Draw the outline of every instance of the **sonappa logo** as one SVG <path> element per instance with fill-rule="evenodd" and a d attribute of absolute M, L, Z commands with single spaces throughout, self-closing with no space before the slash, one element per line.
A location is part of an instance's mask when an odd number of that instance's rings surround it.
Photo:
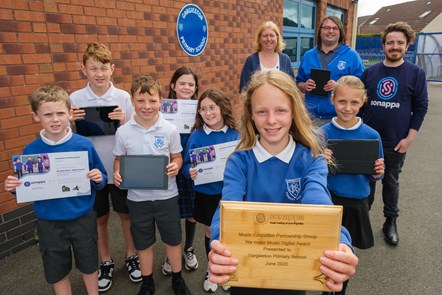
<path fill-rule="evenodd" d="M 265 213 L 261 212 L 257 212 L 254 217 L 254 219 L 255 223 L 260 224 L 265 224 L 268 220 L 268 215 Z"/>
<path fill-rule="evenodd" d="M 389 100 L 395 96 L 397 92 L 398 87 L 398 83 L 396 79 L 392 77 L 386 77 L 379 81 L 378 85 L 377 86 L 377 94 L 381 99 L 385 100 Z"/>

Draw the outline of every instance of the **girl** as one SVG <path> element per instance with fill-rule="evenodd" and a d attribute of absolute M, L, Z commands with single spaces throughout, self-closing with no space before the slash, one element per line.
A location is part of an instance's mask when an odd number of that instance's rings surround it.
<path fill-rule="evenodd" d="M 366 96 L 364 85 L 360 79 L 354 76 L 344 76 L 337 81 L 333 91 L 331 101 L 335 108 L 337 116 L 333 118 L 331 122 L 321 127 L 326 139 L 375 139 L 379 141 L 379 150 L 380 158 L 375 161 L 374 166 L 375 175 L 357 174 L 334 174 L 332 173 L 328 175 L 328 187 L 334 204 L 343 206 L 343 212 L 342 225 L 348 229 L 352 237 L 354 247 L 362 249 L 366 249 L 374 246 L 374 240 L 369 215 L 369 204 L 368 197 L 370 193 L 370 181 L 375 181 L 379 180 L 383 177 L 384 169 L 383 149 L 380 136 L 377 131 L 362 122 L 361 118 L 357 117 L 360 109 L 365 102 Z M 344 295 L 348 281 L 345 281 L 343 290 L 337 294 Z M 324 152 L 332 157 L 332 151 L 327 148 Z"/>
<path fill-rule="evenodd" d="M 193 217 L 194 192 L 192 186 L 192 182 L 185 178 L 181 169 L 176 178 L 179 194 L 179 201 L 181 218 L 186 218 L 185 227 L 185 237 L 184 252 L 185 268 L 188 270 L 196 270 L 199 266 L 197 258 L 194 252 L 193 242 L 196 228 L 196 222 Z M 187 67 L 180 67 L 174 72 L 169 85 L 169 98 L 176 99 L 191 99 L 196 100 L 198 96 L 198 77 L 194 69 Z M 172 275 L 172 269 L 166 255 L 166 257 L 162 266 L 162 273 L 165 275 Z M 181 144 L 183 148 L 182 155 L 184 159 L 184 150 L 187 144 L 190 134 L 180 134 Z"/>
<path fill-rule="evenodd" d="M 240 142 L 236 150 L 227 161 L 224 175 L 223 200 L 268 202 L 273 203 L 292 203 L 332 205 L 326 185 L 327 165 L 325 158 L 321 156 L 323 150 L 321 142 L 310 120 L 301 97 L 292 78 L 283 72 L 273 70 L 265 72 L 258 72 L 254 74 L 246 90 Z M 320 258 L 321 272 L 329 278 L 325 285 L 335 292 L 342 288 L 342 282 L 355 272 L 355 267 L 358 261 L 351 248 L 351 239 L 346 229 L 342 227 L 339 251 L 325 251 L 324 256 Z M 215 283 L 226 283 L 229 279 L 229 274 L 234 273 L 239 260 L 231 255 L 231 251 L 219 242 L 220 221 L 218 209 L 213 218 L 211 229 L 212 236 L 211 251 L 209 255 L 210 280 Z M 305 294 L 305 291 L 259 289 L 232 287 L 231 294 Z M 290 192 L 286 184 L 287 179 L 299 180 L 300 188 L 298 193 Z"/>
<path fill-rule="evenodd" d="M 207 89 L 201 96 L 198 101 L 196 120 L 189 140 L 186 149 L 184 157 L 183 171 L 189 179 L 195 180 L 198 175 L 197 168 L 191 167 L 191 161 L 190 152 L 197 148 L 206 147 L 213 145 L 237 140 L 239 137 L 232 111 L 230 100 L 224 92 L 216 89 Z M 210 240 L 210 227 L 213 215 L 218 206 L 221 196 L 223 181 L 216 182 L 198 185 L 194 185 L 195 193 L 195 207 L 194 216 L 195 220 L 205 225 L 205 243 L 206 253 L 208 254 L 210 250 L 209 242 Z M 210 292 L 215 292 L 219 286 L 208 280 L 209 274 L 207 271 L 203 286 L 205 291 Z"/>

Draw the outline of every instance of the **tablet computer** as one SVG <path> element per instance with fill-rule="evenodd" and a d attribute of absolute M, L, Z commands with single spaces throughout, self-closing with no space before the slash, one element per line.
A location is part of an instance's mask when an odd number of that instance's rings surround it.
<path fill-rule="evenodd" d="M 335 167 L 330 167 L 330 173 L 347 174 L 367 174 L 372 175 L 376 174 L 374 170 L 374 163 L 379 157 L 379 140 L 354 140 L 332 139 L 327 142 L 327 147 L 333 151 L 333 157 L 335 161 Z"/>
<path fill-rule="evenodd" d="M 116 104 L 112 106 L 103 106 L 85 107 L 81 107 L 85 112 L 85 116 L 83 120 L 75 120 L 76 133 L 85 136 L 92 136 L 113 135 L 116 131 L 119 126 L 119 120 L 111 120 L 108 116 L 114 109 L 118 107 Z"/>
<path fill-rule="evenodd" d="M 168 179 L 166 166 L 169 164 L 169 158 L 165 155 L 122 155 L 120 158 L 120 173 L 123 180 L 120 186 L 121 189 L 134 189 L 157 190 L 168 190 Z"/>
<path fill-rule="evenodd" d="M 311 69 L 311 74 L 310 79 L 314 80 L 316 84 L 316 88 L 309 92 L 312 95 L 324 97 L 328 97 L 329 93 L 330 92 L 324 91 L 324 87 L 330 79 L 331 75 L 331 71 L 329 70 L 317 69 Z"/>

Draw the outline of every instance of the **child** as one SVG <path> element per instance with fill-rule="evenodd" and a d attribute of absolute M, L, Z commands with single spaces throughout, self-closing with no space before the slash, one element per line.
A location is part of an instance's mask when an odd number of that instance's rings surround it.
<path fill-rule="evenodd" d="M 181 227 L 178 200 L 178 192 L 175 177 L 182 165 L 181 146 L 179 140 L 179 134 L 175 126 L 165 120 L 159 111 L 161 104 L 161 85 L 152 76 L 140 76 L 134 80 L 131 87 L 132 101 L 136 112 L 129 121 L 118 129 L 115 137 L 116 141 L 113 152 L 115 156 L 114 167 L 114 183 L 119 187 L 122 181 L 120 173 L 120 155 L 163 154 L 169 156 L 171 162 L 167 165 L 168 185 L 168 190 L 129 190 L 127 200 L 131 222 L 131 230 L 134 240 L 135 247 L 138 251 L 142 277 L 142 284 L 138 295 L 154 294 L 155 289 L 153 278 L 153 245 L 155 241 L 155 223 L 161 235 L 162 240 L 166 245 L 166 250 L 172 271 L 172 284 L 175 294 L 191 294 L 181 275 Z"/>
<path fill-rule="evenodd" d="M 43 173 L 43 167 L 42 158 L 40 157 L 38 157 L 37 164 L 38 171 L 39 173 Z"/>
<path fill-rule="evenodd" d="M 26 165 L 28 173 L 33 173 L 34 163 L 34 162 L 31 157 L 28 157 L 28 159 L 25 165 Z"/>
<path fill-rule="evenodd" d="M 85 112 L 78 108 L 93 106 L 118 106 L 109 115 L 109 119 L 118 120 L 122 126 L 130 117 L 133 111 L 128 92 L 115 88 L 110 80 L 115 67 L 112 63 L 111 53 L 105 45 L 96 43 L 88 44 L 83 56 L 82 71 L 89 81 L 86 87 L 72 93 L 70 97 L 74 111 L 74 120 L 84 119 Z M 100 292 L 108 291 L 111 286 L 114 267 L 114 262 L 111 256 L 109 241 L 109 218 L 110 214 L 109 201 L 109 193 L 111 197 L 113 210 L 118 214 L 121 224 L 126 250 L 125 263 L 131 282 L 141 282 L 141 274 L 130 230 L 130 221 L 126 203 L 127 191 L 118 189 L 112 182 L 112 177 L 109 177 L 109 181 L 102 191 L 97 192 L 94 209 L 97 213 L 98 237 L 98 247 L 101 260 L 98 283 Z M 109 175 L 113 175 L 113 160 L 112 149 L 114 145 L 114 135 L 89 136 L 100 156 Z"/>
<path fill-rule="evenodd" d="M 185 225 L 185 235 L 184 254 L 185 268 L 188 270 L 196 270 L 199 266 L 197 258 L 194 252 L 193 242 L 196 228 L 196 222 L 193 217 L 194 201 L 195 197 L 191 181 L 185 178 L 181 170 L 176 177 L 177 187 L 178 185 L 180 212 L 181 218 L 186 218 Z M 181 67 L 176 70 L 171 79 L 169 86 L 169 98 L 176 99 L 191 99 L 196 100 L 198 95 L 198 77 L 194 69 L 187 67 Z M 172 272 L 170 264 L 166 257 L 162 266 L 162 273 L 169 276 Z M 180 134 L 181 146 L 186 147 L 190 134 Z M 182 157 L 185 150 L 183 148 Z"/>
<path fill-rule="evenodd" d="M 231 104 L 229 99 L 225 93 L 216 89 L 207 89 L 198 100 L 196 120 L 186 148 L 184 160 L 183 171 L 189 179 L 195 180 L 198 174 L 197 167 L 192 167 L 190 156 L 190 152 L 197 148 L 238 140 L 239 134 L 236 128 L 236 123 L 233 116 Z M 205 225 L 205 242 L 206 254 L 208 255 L 210 248 L 209 244 L 210 238 L 210 227 L 213 215 L 220 201 L 223 184 L 222 180 L 217 182 L 198 185 L 194 185 L 195 193 L 195 207 L 194 216 L 195 220 Z M 219 286 L 209 281 L 209 272 L 207 272 L 204 280 L 203 287 L 206 292 L 215 292 Z M 207 155 L 204 151 L 204 149 L 200 149 L 203 154 L 203 158 L 202 163 Z"/>
<path fill-rule="evenodd" d="M 263 202 L 332 205 L 326 185 L 327 169 L 326 160 L 321 156 L 322 148 L 299 92 L 292 78 L 283 72 L 273 70 L 254 74 L 244 94 L 245 99 L 240 142 L 236 150 L 227 161 L 224 176 L 224 185 L 222 193 L 222 200 Z M 339 251 L 325 251 L 324 256 L 320 257 L 321 272 L 329 278 L 326 283 L 327 287 L 334 291 L 340 290 L 344 281 L 355 272 L 355 267 L 358 261 L 351 248 L 351 239 L 346 229 L 342 227 Z M 231 256 L 231 251 L 219 242 L 220 218 L 218 209 L 213 218 L 211 228 L 212 249 L 209 255 L 211 276 L 210 280 L 215 283 L 227 283 L 230 274 L 235 272 L 238 259 Z M 305 292 L 231 287 L 231 294 L 305 294 Z M 286 186 L 287 179 L 298 180 L 301 185 L 299 193 L 293 193 Z"/>
<path fill-rule="evenodd" d="M 343 76 L 337 82 L 332 94 L 331 101 L 335 108 L 337 116 L 333 118 L 331 122 L 321 127 L 326 139 L 374 139 L 378 140 L 380 144 L 379 148 L 380 158 L 375 161 L 374 166 L 374 170 L 377 174 L 371 176 L 363 174 L 336 174 L 330 173 L 328 176 L 328 188 L 331 194 L 334 205 L 342 205 L 344 209 L 342 221 L 342 225 L 346 227 L 352 236 L 353 246 L 362 249 L 368 249 L 374 245 L 374 240 L 369 215 L 369 208 L 368 197 L 370 193 L 369 181 L 376 181 L 382 178 L 384 170 L 383 150 L 380 135 L 373 129 L 362 122 L 361 118 L 356 116 L 366 100 L 366 94 L 364 85 L 360 79 L 354 76 Z M 346 281 L 342 291 L 334 294 L 344 294 L 348 281 Z M 332 157 L 332 151 L 326 148 L 325 153 Z"/>
<path fill-rule="evenodd" d="M 40 138 L 32 142 L 25 147 L 23 153 L 28 154 L 87 151 L 91 170 L 87 172 L 86 176 L 91 179 L 91 195 L 46 200 L 34 202 L 34 210 L 38 220 L 37 225 L 37 230 L 45 275 L 47 282 L 53 285 L 56 294 L 71 294 L 71 288 L 69 274 L 71 270 L 72 252 L 75 258 L 76 266 L 81 272 L 88 294 L 98 295 L 97 276 L 97 268 L 98 262 L 96 215 L 93 209 L 93 205 L 95 197 L 95 191 L 103 188 L 107 181 L 107 175 L 98 155 L 93 146 L 92 142 L 84 137 L 74 134 L 69 127 L 69 121 L 72 115 L 69 97 L 66 91 L 57 86 L 48 86 L 40 88 L 33 92 L 30 99 L 34 120 L 41 123 L 43 129 L 40 133 Z M 8 176 L 5 182 L 5 189 L 11 193 L 22 183 L 15 176 Z"/>

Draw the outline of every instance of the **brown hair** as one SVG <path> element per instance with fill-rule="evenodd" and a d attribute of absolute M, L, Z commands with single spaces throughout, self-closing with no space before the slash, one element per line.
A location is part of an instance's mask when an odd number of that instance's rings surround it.
<path fill-rule="evenodd" d="M 410 25 L 409 25 L 405 22 L 395 22 L 397 23 L 387 25 L 382 35 L 382 42 L 385 46 L 386 38 L 387 34 L 393 32 L 402 32 L 405 36 L 407 41 L 407 45 L 408 45 L 412 44 L 415 40 L 416 36 L 416 34 L 413 30 Z"/>
<path fill-rule="evenodd" d="M 174 73 L 169 84 L 169 93 L 168 98 L 176 99 L 176 92 L 172 89 L 171 84 L 174 84 L 176 87 L 176 82 L 181 76 L 190 74 L 191 75 L 192 75 L 195 81 L 195 92 L 191 98 L 191 99 L 196 100 L 198 97 L 198 77 L 195 70 L 193 68 L 187 67 L 179 67 Z"/>
<path fill-rule="evenodd" d="M 32 93 L 29 99 L 31 106 L 33 112 L 36 113 L 42 103 L 51 102 L 63 102 L 66 106 L 69 111 L 71 108 L 71 104 L 68 93 L 62 88 L 58 86 L 52 85 L 47 85 L 49 86 L 44 86 L 37 89 Z"/>
<path fill-rule="evenodd" d="M 161 90 L 162 92 L 162 88 L 161 84 L 150 75 L 141 75 L 137 77 L 136 77 L 134 81 L 132 82 L 131 87 L 131 92 L 132 98 L 139 89 L 139 94 L 147 93 L 152 96 L 151 90 L 153 89 L 157 91 L 159 95 L 160 99 L 162 97 Z"/>
<path fill-rule="evenodd" d="M 206 98 L 211 99 L 216 105 L 220 107 L 221 115 L 224 121 L 225 125 L 232 129 L 236 129 L 237 125 L 235 120 L 233 114 L 231 103 L 229 98 L 222 90 L 211 88 L 213 89 L 207 89 L 200 97 L 197 106 L 197 110 L 200 110 L 201 106 L 201 102 Z M 204 125 L 204 121 L 201 115 L 197 112 L 194 125 L 192 131 L 197 129 L 201 129 Z"/>
<path fill-rule="evenodd" d="M 252 119 L 253 112 L 252 107 L 252 98 L 254 91 L 264 84 L 269 84 L 279 89 L 284 92 L 290 101 L 292 114 L 292 122 L 289 133 L 293 138 L 295 142 L 300 143 L 312 150 L 314 156 L 318 156 L 322 154 L 324 145 L 322 137 L 313 124 L 308 114 L 302 97 L 292 77 L 281 71 L 273 70 L 263 72 L 259 71 L 253 75 L 246 89 L 242 94 L 244 101 L 244 112 L 241 120 L 240 141 L 236 149 L 239 150 L 247 150 L 253 148 L 256 144 L 256 135 L 259 134 L 257 129 Z M 272 99 L 272 94 L 269 92 L 269 99 Z"/>
<path fill-rule="evenodd" d="M 262 49 L 261 45 L 259 41 L 263 31 L 269 28 L 272 29 L 275 33 L 277 37 L 277 44 L 275 48 L 275 52 L 280 52 L 284 50 L 286 46 L 285 42 L 282 37 L 282 36 L 278 27 L 274 22 L 270 21 L 265 21 L 267 22 L 262 23 L 256 35 L 253 45 L 253 49 L 257 52 L 261 51 Z"/>
<path fill-rule="evenodd" d="M 322 43 L 321 32 L 322 27 L 325 21 L 330 20 L 334 22 L 337 26 L 339 29 L 339 34 L 340 34 L 338 42 L 339 44 L 343 44 L 346 42 L 346 38 L 342 22 L 341 21 L 338 17 L 334 16 L 326 16 L 321 22 L 318 29 L 317 34 L 317 46 L 320 47 L 321 47 Z"/>
<path fill-rule="evenodd" d="M 91 58 L 104 64 L 111 63 L 112 61 L 111 53 L 109 49 L 103 44 L 102 44 L 95 42 L 87 45 L 86 49 L 83 55 L 83 65 L 85 66 L 87 61 Z"/>

